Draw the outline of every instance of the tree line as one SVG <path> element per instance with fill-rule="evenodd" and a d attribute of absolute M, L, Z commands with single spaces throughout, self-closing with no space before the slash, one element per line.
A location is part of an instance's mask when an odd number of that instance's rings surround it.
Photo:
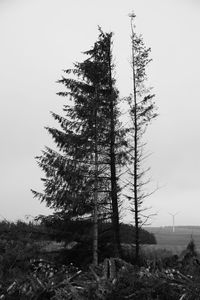
<path fill-rule="evenodd" d="M 143 201 L 149 194 L 144 193 L 144 187 L 148 182 L 146 178 L 147 170 L 143 170 L 143 160 L 145 159 L 143 137 L 147 127 L 157 115 L 153 96 L 145 86 L 146 76 L 146 67 L 150 61 L 149 54 L 151 49 L 146 47 L 142 37 L 136 34 L 134 25 L 135 15 L 131 13 L 131 60 L 133 87 L 129 96 L 125 98 L 128 109 L 127 115 L 128 126 L 121 121 L 121 116 L 119 91 L 116 87 L 115 72 L 115 65 L 113 59 L 113 32 L 106 33 L 99 27 L 99 37 L 90 50 L 84 52 L 86 58 L 81 62 L 74 63 L 73 68 L 64 70 L 64 76 L 57 82 L 64 86 L 64 91 L 59 92 L 58 95 L 65 98 L 66 102 L 63 107 L 63 116 L 52 112 L 52 117 L 60 124 L 60 129 L 51 127 L 46 128 L 57 146 L 56 150 L 46 147 L 36 159 L 45 176 L 42 180 L 44 184 L 43 192 L 32 191 L 37 198 L 51 208 L 63 215 L 70 220 L 90 219 L 93 223 L 93 264 L 98 265 L 98 227 L 101 222 L 112 222 L 112 242 L 115 256 L 119 258 L 122 254 L 120 239 L 120 211 L 123 206 L 123 194 L 128 200 L 132 211 L 135 228 L 136 261 L 139 257 L 139 246 L 140 242 L 139 229 L 145 218 L 149 218 L 143 212 Z"/>

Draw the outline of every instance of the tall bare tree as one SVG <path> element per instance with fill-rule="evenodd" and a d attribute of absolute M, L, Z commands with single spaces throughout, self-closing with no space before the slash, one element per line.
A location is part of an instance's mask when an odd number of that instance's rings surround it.
<path fill-rule="evenodd" d="M 144 135 L 148 126 L 157 115 L 154 100 L 153 102 L 154 95 L 149 93 L 149 89 L 145 88 L 145 82 L 147 78 L 146 73 L 146 67 L 152 59 L 149 59 L 150 48 L 146 48 L 141 35 L 138 36 L 135 31 L 135 26 L 134 22 L 135 18 L 135 13 L 130 14 L 131 26 L 131 49 L 132 53 L 131 58 L 133 90 L 132 94 L 128 98 L 129 109 L 131 121 L 130 133 L 132 137 L 130 150 L 131 164 L 128 168 L 130 193 L 127 197 L 132 202 L 131 209 L 134 214 L 135 228 L 135 239 L 136 251 L 135 258 L 138 262 L 140 241 L 139 232 L 140 227 L 144 220 L 150 217 L 143 214 L 145 209 L 142 205 L 145 198 L 149 196 L 152 193 L 146 193 L 144 187 L 149 183 L 149 179 L 146 179 L 146 175 L 149 169 L 150 168 L 144 169 L 143 163 L 146 157 L 144 150 L 145 144 L 143 140 Z"/>

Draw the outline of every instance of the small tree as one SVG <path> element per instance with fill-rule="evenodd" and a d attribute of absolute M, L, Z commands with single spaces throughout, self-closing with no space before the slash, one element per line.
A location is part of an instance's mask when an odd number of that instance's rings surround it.
<path fill-rule="evenodd" d="M 197 256 L 196 247 L 193 237 L 191 236 L 190 242 L 189 242 L 187 246 L 186 251 L 188 253 L 192 256 Z"/>
<path fill-rule="evenodd" d="M 149 90 L 145 88 L 144 83 L 146 79 L 146 67 L 150 61 L 149 56 L 150 48 L 146 48 L 144 43 L 142 37 L 137 35 L 134 30 L 134 22 L 135 14 L 130 14 L 131 24 L 131 32 L 132 54 L 131 67 L 132 65 L 133 87 L 133 93 L 128 98 L 129 109 L 131 121 L 130 134 L 131 134 L 130 157 L 131 164 L 128 168 L 130 193 L 127 197 L 132 202 L 131 211 L 134 213 L 135 227 L 136 261 L 138 261 L 139 255 L 139 246 L 140 242 L 139 233 L 139 229 L 143 222 L 144 217 L 147 219 L 149 217 L 144 215 L 144 209 L 142 206 L 144 199 L 150 195 L 149 193 L 145 193 L 144 186 L 150 181 L 145 179 L 147 173 L 149 169 L 143 169 L 143 162 L 145 158 L 143 138 L 146 130 L 151 121 L 158 115 L 155 112 L 155 104 L 153 101 L 154 95 L 149 93 Z"/>

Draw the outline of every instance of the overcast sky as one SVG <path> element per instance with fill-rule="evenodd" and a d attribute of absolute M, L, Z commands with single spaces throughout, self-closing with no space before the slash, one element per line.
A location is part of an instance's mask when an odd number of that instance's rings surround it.
<path fill-rule="evenodd" d="M 33 157 L 40 154 L 45 145 L 52 146 L 52 142 L 43 127 L 56 125 L 49 114 L 50 110 L 61 114 L 63 101 L 55 94 L 64 88 L 55 83 L 62 76 L 62 69 L 71 68 L 74 61 L 79 61 L 83 58 L 82 51 L 90 49 L 98 35 L 97 25 L 101 26 L 104 31 L 114 31 L 114 53 L 116 66 L 116 78 L 121 97 L 127 96 L 131 91 L 130 46 L 130 30 L 128 14 L 133 10 L 137 16 L 136 21 L 136 31 L 142 34 L 146 45 L 152 49 L 151 56 L 153 60 L 148 69 L 148 86 L 154 86 L 155 100 L 159 110 L 159 117 L 150 127 L 146 138 L 148 150 L 153 153 L 149 161 L 153 183 L 162 187 L 146 201 L 145 206 L 152 206 L 157 215 L 152 221 L 152 226 L 171 225 L 172 220 L 168 212 L 173 213 L 179 212 L 176 218 L 177 225 L 200 225 L 200 132 L 200 37 L 199 33 L 200 25 L 200 0 L 141 0 L 129 1 L 103 0 L 99 1 L 91 0 L 0 0 L 0 99 L 1 103 L 0 116 L 0 134 L 1 138 L 0 157 L 0 179 L 1 185 L 0 216 L 10 220 L 22 219 L 26 215 L 34 216 L 43 213 L 48 213 L 47 209 L 37 199 L 33 199 L 30 189 L 42 190 L 41 180 L 42 174 Z"/>

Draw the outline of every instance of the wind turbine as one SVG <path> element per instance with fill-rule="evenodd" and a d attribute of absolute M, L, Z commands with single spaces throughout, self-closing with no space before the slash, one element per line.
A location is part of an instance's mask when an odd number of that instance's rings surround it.
<path fill-rule="evenodd" d="M 173 227 L 172 225 L 173 230 L 172 228 L 174 234 L 175 230 L 175 217 L 179 212 L 174 213 L 176 214 L 169 213 L 172 217 L 172 221 Z"/>

